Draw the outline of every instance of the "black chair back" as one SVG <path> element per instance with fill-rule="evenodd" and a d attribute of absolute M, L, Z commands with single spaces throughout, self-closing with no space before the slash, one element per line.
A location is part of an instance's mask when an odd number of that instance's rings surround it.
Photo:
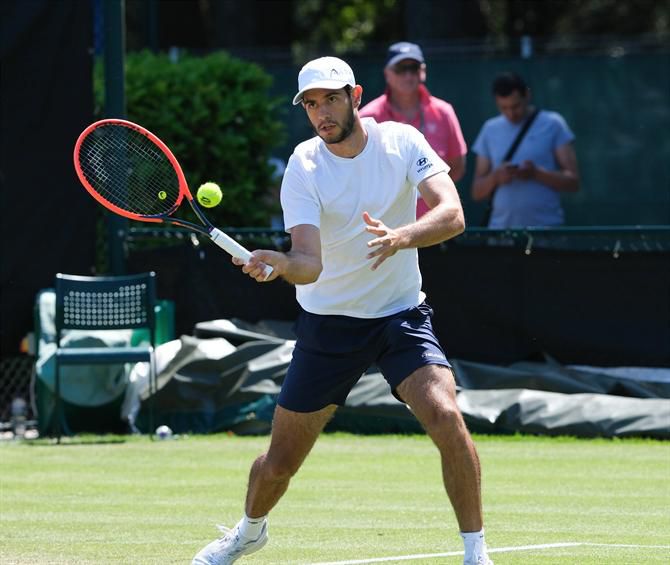
<path fill-rule="evenodd" d="M 149 434 L 153 430 L 156 380 L 153 351 L 155 344 L 156 275 L 153 271 L 139 274 L 116 276 L 83 276 L 57 273 L 55 284 L 56 306 L 55 319 L 56 341 L 55 365 L 54 412 L 56 436 L 59 443 L 63 427 L 67 430 L 60 391 L 60 370 L 62 365 L 83 364 L 100 364 L 148 362 L 150 367 L 149 386 L 150 409 Z M 150 346 L 104 347 L 62 347 L 63 330 L 128 330 L 147 329 L 149 334 Z"/>
<path fill-rule="evenodd" d="M 56 340 L 60 347 L 61 330 L 70 329 L 95 330 L 133 329 L 146 328 L 150 334 L 150 343 L 154 346 L 156 293 L 155 272 L 150 272 L 132 275 L 96 277 L 64 274 L 56 274 Z"/>

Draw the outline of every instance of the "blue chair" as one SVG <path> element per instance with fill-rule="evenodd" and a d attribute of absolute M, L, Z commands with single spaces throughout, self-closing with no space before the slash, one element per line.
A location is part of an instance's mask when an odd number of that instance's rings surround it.
<path fill-rule="evenodd" d="M 54 404 L 55 432 L 59 444 L 63 428 L 67 429 L 60 391 L 60 368 L 66 365 L 111 364 L 146 362 L 150 363 L 149 392 L 149 434 L 154 430 L 154 400 L 156 389 L 156 375 L 154 359 L 156 324 L 155 310 L 156 302 L 156 279 L 154 271 L 140 274 L 121 276 L 86 276 L 57 274 L 55 283 L 56 305 L 55 322 L 56 338 Z M 121 329 L 147 329 L 150 342 L 146 345 L 115 347 L 62 347 L 63 330 L 117 330 Z"/>

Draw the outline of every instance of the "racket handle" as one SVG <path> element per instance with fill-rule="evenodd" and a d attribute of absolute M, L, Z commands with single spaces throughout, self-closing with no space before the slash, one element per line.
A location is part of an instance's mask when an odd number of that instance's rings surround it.
<path fill-rule="evenodd" d="M 209 234 L 213 242 L 230 254 L 231 256 L 242 259 L 246 264 L 253 255 L 248 250 L 232 238 L 217 228 L 212 228 Z M 269 277 L 273 270 L 272 266 L 266 265 L 264 270 L 265 274 L 265 280 Z"/>

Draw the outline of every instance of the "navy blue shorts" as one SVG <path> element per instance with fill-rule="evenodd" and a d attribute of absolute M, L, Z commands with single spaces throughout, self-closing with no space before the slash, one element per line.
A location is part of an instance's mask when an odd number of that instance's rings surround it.
<path fill-rule="evenodd" d="M 332 404 L 343 405 L 349 392 L 370 366 L 376 365 L 383 375 L 394 393 L 397 386 L 418 368 L 432 363 L 451 367 L 434 333 L 431 322 L 433 311 L 425 302 L 418 306 L 384 318 L 364 319 L 338 315 L 317 315 L 302 310 L 294 327 L 297 338 L 296 346 L 277 403 L 284 408 L 298 412 L 313 412 Z"/>

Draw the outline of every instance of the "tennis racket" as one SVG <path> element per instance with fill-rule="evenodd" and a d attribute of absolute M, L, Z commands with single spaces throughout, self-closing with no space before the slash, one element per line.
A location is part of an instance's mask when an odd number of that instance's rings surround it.
<path fill-rule="evenodd" d="M 125 120 L 115 119 L 105 119 L 91 124 L 80 135 L 74 147 L 74 164 L 78 177 L 87 191 L 101 204 L 109 210 L 129 219 L 147 222 L 160 222 L 190 229 L 206 236 L 232 256 L 248 262 L 251 257 L 251 252 L 222 231 L 213 226 L 196 203 L 190 191 L 182 169 L 172 152 L 159 138 L 141 126 Z M 186 199 L 202 225 L 183 220 L 172 216 Z M 265 269 L 265 279 L 271 274 L 273 269 L 268 265 Z"/>

